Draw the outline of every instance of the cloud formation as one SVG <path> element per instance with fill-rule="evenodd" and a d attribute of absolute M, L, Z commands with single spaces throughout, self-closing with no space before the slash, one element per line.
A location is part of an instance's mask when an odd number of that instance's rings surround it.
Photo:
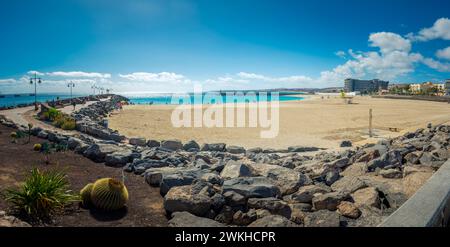
<path fill-rule="evenodd" d="M 421 29 L 417 34 L 411 33 L 410 33 L 406 36 L 412 41 L 420 41 L 422 42 L 431 40 L 436 39 L 450 40 L 450 19 L 448 18 L 441 18 L 437 20 L 436 20 L 432 27 Z"/>
<path fill-rule="evenodd" d="M 438 50 L 436 53 L 436 55 L 438 58 L 450 60 L 450 45 L 449 47 L 442 49 Z"/>
<path fill-rule="evenodd" d="M 182 81 L 186 80 L 185 76 L 171 72 L 150 73 L 148 72 L 133 72 L 135 73 L 127 74 L 119 74 L 119 77 L 132 81 L 149 82 L 182 82 Z"/>
<path fill-rule="evenodd" d="M 26 90 L 29 86 L 29 77 L 36 74 L 44 79 L 42 86 L 59 90 L 67 90 L 62 86 L 70 80 L 89 90 L 91 84 L 101 85 L 103 87 L 114 88 L 116 92 L 131 90 L 168 92 L 166 91 L 190 91 L 194 82 L 201 83 L 205 89 L 213 90 L 226 89 L 250 89 L 291 87 L 295 88 L 308 87 L 318 87 L 341 86 L 345 78 L 377 78 L 391 81 L 414 72 L 417 66 L 423 65 L 439 72 L 450 72 L 450 47 L 445 47 L 436 51 L 434 58 L 426 57 L 413 49 L 416 42 L 424 42 L 436 39 L 450 40 L 450 20 L 446 18 L 440 18 L 430 27 L 421 29 L 416 33 L 410 33 L 404 36 L 391 32 L 373 32 L 368 37 L 368 51 L 356 51 L 352 50 L 335 52 L 336 56 L 343 58 L 345 62 L 325 71 L 314 77 L 298 74 L 282 76 L 276 76 L 246 71 L 222 75 L 200 81 L 175 72 L 136 72 L 125 74 L 115 74 L 95 72 L 71 71 L 61 71 L 49 72 L 29 71 L 19 79 L 9 78 L 0 80 L 0 85 L 6 88 L 20 90 Z"/>

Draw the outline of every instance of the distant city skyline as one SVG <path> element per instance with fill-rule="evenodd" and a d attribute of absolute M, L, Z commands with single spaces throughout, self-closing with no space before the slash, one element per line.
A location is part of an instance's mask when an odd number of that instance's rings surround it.
<path fill-rule="evenodd" d="M 29 83 L 29 77 L 35 73 L 44 80 L 38 87 L 38 92 L 64 93 L 69 91 L 67 84 L 70 80 L 75 83 L 74 93 L 91 93 L 93 84 L 106 88 L 110 88 L 116 93 L 169 92 L 191 92 L 194 84 L 201 84 L 204 90 L 343 87 L 345 78 L 387 80 L 393 83 L 418 83 L 429 81 L 444 83 L 450 76 L 450 2 L 434 0 L 425 1 L 383 0 L 374 2 L 353 0 L 345 1 L 277 1 L 261 0 L 223 1 L 157 0 L 153 1 L 137 0 L 124 1 L 114 0 L 74 0 L 62 1 L 52 0 L 34 1 L 19 0 L 0 3 L 0 27 L 2 34 L 0 45 L 0 93 L 30 93 L 35 90 Z"/>

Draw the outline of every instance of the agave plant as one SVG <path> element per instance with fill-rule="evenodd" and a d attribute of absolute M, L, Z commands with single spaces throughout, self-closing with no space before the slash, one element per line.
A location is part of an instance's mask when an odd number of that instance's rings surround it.
<path fill-rule="evenodd" d="M 71 190 L 69 190 L 69 184 L 64 173 L 57 171 L 45 171 L 43 172 L 36 168 L 34 168 L 23 184 L 19 189 L 7 189 L 5 200 L 10 203 L 13 210 L 17 213 L 27 216 L 33 220 L 48 220 L 52 215 L 70 204 L 79 200 L 77 196 L 73 194 Z"/>

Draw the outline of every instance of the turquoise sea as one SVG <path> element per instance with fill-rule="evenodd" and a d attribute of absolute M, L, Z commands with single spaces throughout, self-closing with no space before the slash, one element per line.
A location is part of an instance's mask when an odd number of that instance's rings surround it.
<path fill-rule="evenodd" d="M 186 97 L 184 103 L 181 96 L 180 98 L 178 94 L 159 94 L 153 93 L 151 94 L 142 95 L 122 94 L 127 97 L 128 97 L 133 104 L 173 104 L 171 103 L 180 104 L 186 104 Z M 34 103 L 35 98 L 33 94 L 9 94 L 7 95 L 0 95 L 0 107 L 11 106 L 22 104 Z M 233 102 L 241 103 L 246 102 L 267 101 L 271 101 L 273 100 L 270 94 L 267 94 L 267 98 L 259 94 L 255 94 L 255 97 L 235 97 Z M 37 102 L 45 102 L 60 99 L 66 99 L 71 97 L 67 94 L 37 94 Z M 280 101 L 285 101 L 302 100 L 303 98 L 296 93 L 295 93 L 280 92 L 278 99 Z M 215 94 L 220 96 L 215 100 L 209 100 L 210 103 L 227 103 L 227 99 L 225 94 Z M 190 103 L 196 103 L 193 94 L 188 94 Z M 82 94 L 76 94 L 72 97 L 87 96 Z M 173 103 L 173 97 L 180 100 Z M 205 95 L 204 93 L 202 98 L 205 99 Z"/>
<path fill-rule="evenodd" d="M 175 94 L 156 94 L 152 95 L 146 95 L 142 96 L 131 95 L 127 96 L 133 104 L 155 104 L 159 105 L 164 104 L 195 104 L 199 103 L 196 98 L 193 94 L 189 94 L 188 93 L 189 97 L 187 97 Z M 250 102 L 269 101 L 276 100 L 269 94 L 265 95 L 255 94 L 254 97 L 244 96 L 238 96 L 233 98 L 231 102 L 239 103 Z M 204 104 L 213 103 L 229 103 L 225 94 L 216 94 L 217 97 L 205 97 L 205 93 L 202 96 L 202 101 Z M 279 93 L 278 100 L 281 101 L 286 101 L 303 100 L 304 98 L 298 95 L 300 93 Z"/>
<path fill-rule="evenodd" d="M 26 104 L 35 102 L 35 98 L 34 94 L 7 94 L 5 95 L 0 95 L 0 107 L 11 106 L 16 106 L 22 104 Z M 37 94 L 37 101 L 40 102 L 44 102 L 51 101 L 59 99 L 65 99 L 70 98 L 70 94 Z M 75 95 L 74 93 L 73 97 L 74 97 L 87 96 L 85 95 L 79 94 Z"/>

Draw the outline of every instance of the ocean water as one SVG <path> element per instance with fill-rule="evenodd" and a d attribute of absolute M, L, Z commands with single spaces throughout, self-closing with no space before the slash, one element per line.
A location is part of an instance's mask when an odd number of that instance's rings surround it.
<path fill-rule="evenodd" d="M 132 94 L 122 94 L 126 97 L 128 97 L 133 104 L 156 104 L 160 105 L 165 104 L 179 104 L 196 103 L 193 94 L 189 94 L 189 99 L 183 98 L 176 94 L 160 94 L 153 93 L 142 95 Z M 17 95 L 9 94 L 0 96 L 0 107 L 11 106 L 15 106 L 21 104 L 33 103 L 35 99 L 34 95 L 30 94 L 19 94 Z M 238 103 L 264 101 L 269 101 L 276 100 L 268 93 L 266 98 L 264 95 L 256 94 L 254 98 L 244 97 L 238 97 L 234 98 L 234 102 Z M 37 102 L 47 102 L 59 99 L 65 99 L 70 98 L 70 94 L 37 94 Z M 304 98 L 297 95 L 300 93 L 295 93 L 279 92 L 278 101 L 286 101 L 301 100 Z M 210 103 L 227 103 L 227 98 L 225 94 L 222 94 L 218 100 L 209 100 L 204 102 L 205 104 Z M 73 97 L 87 96 L 87 94 L 76 94 L 78 95 L 73 95 Z M 207 99 L 203 93 L 202 99 Z"/>
<path fill-rule="evenodd" d="M 0 107 L 11 106 L 15 106 L 21 104 L 25 104 L 32 103 L 36 100 L 35 99 L 34 95 L 28 94 L 19 94 L 15 95 L 11 94 L 6 94 L 8 95 L 1 95 L 0 98 Z M 51 101 L 59 99 L 65 99 L 70 98 L 70 94 L 37 94 L 37 101 L 40 102 L 44 102 Z M 87 96 L 85 95 L 81 95 L 77 94 L 76 96 L 74 93 L 73 97 L 74 97 Z"/>
<path fill-rule="evenodd" d="M 176 94 L 156 94 L 152 95 L 139 96 L 133 95 L 127 95 L 127 96 L 133 104 L 153 104 L 157 105 L 166 104 L 194 104 L 198 103 L 193 94 L 189 94 L 189 97 L 183 96 Z M 233 102 L 238 103 L 251 102 L 268 101 L 277 100 L 269 94 L 265 95 L 256 94 L 255 97 L 241 96 L 234 97 L 230 102 L 227 101 L 231 100 L 224 94 L 216 94 L 217 97 L 205 97 L 206 94 L 202 94 L 202 101 L 204 104 L 227 103 Z M 299 93 L 295 93 L 295 97 L 293 93 L 280 93 L 278 97 L 278 101 L 286 101 L 303 100 L 303 97 L 298 96 Z"/>

